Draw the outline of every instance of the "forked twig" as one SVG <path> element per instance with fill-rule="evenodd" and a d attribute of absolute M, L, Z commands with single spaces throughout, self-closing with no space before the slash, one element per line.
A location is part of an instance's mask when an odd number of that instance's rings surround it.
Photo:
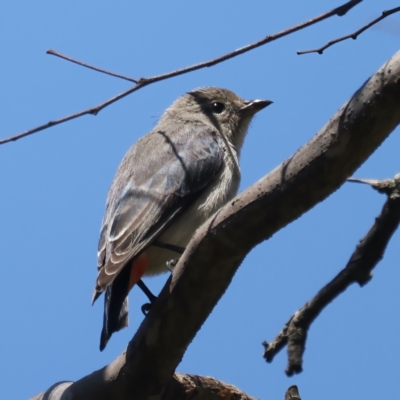
<path fill-rule="evenodd" d="M 56 56 L 71 62 L 90 69 L 116 77 L 136 83 L 138 83 L 138 80 L 119 74 L 100 68 L 72 58 L 57 52 L 54 50 L 50 49 L 45 53 Z"/>
<path fill-rule="evenodd" d="M 400 7 L 397 7 L 390 10 L 386 10 L 382 12 L 381 16 L 375 19 L 360 29 L 350 34 L 331 41 L 325 45 L 319 48 L 311 50 L 302 51 L 298 51 L 297 54 L 300 55 L 314 53 L 322 54 L 324 50 L 339 42 L 346 40 L 352 38 L 350 39 L 356 40 L 359 35 L 369 28 L 382 20 L 388 16 L 395 13 L 400 11 Z"/>
<path fill-rule="evenodd" d="M 0 140 L 0 145 L 17 140 L 37 132 L 79 117 L 90 114 L 95 115 L 106 107 L 132 93 L 150 84 L 204 68 L 213 66 L 220 63 L 278 39 L 300 30 L 336 15 L 341 16 L 345 15 L 348 11 L 361 2 L 363 0 L 351 0 L 346 3 L 328 12 L 275 34 L 267 36 L 263 39 L 211 60 L 170 72 L 148 78 L 133 79 L 98 68 L 63 55 L 52 50 L 49 53 L 83 66 L 93 69 L 97 71 L 133 81 L 136 85 L 98 105 L 65 117 L 52 121 L 16 135 Z"/>
<path fill-rule="evenodd" d="M 303 355 L 308 331 L 312 323 L 327 305 L 342 293 L 353 283 L 357 283 L 361 286 L 365 285 L 372 277 L 372 270 L 383 257 L 387 245 L 400 223 L 400 174 L 397 174 L 394 178 L 380 181 L 374 180 L 366 180 L 350 178 L 349 181 L 369 184 L 375 189 L 388 196 L 380 215 L 376 219 L 374 224 L 370 230 L 357 246 L 345 268 L 330 282 L 320 290 L 314 298 L 308 302 L 290 318 L 283 329 L 271 343 L 264 342 L 265 351 L 264 356 L 267 362 L 271 362 L 275 356 L 287 344 L 288 358 L 288 365 L 285 372 L 290 376 L 302 371 Z"/>

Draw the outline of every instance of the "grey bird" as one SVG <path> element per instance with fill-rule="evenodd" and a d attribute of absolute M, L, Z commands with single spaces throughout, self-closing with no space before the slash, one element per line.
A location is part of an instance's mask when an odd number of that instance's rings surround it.
<path fill-rule="evenodd" d="M 240 181 L 239 155 L 249 124 L 254 114 L 273 102 L 266 100 L 245 101 L 229 90 L 213 87 L 206 87 L 191 91 L 179 98 L 164 112 L 155 128 L 137 141 L 127 152 L 119 167 L 109 190 L 98 246 L 98 275 L 93 296 L 93 302 L 105 291 L 104 317 L 99 350 L 104 349 L 112 334 L 128 325 L 128 293 L 136 283 L 143 289 L 142 275 L 153 275 L 168 271 L 166 263 L 175 258 L 178 251 L 186 246 L 197 228 L 219 209 L 236 195 Z"/>

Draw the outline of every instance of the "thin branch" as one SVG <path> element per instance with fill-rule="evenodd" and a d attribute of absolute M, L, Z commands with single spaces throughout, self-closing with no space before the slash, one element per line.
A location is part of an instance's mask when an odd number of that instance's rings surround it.
<path fill-rule="evenodd" d="M 121 99 L 145 86 L 150 83 L 139 83 L 133 87 L 96 106 L 62 118 L 60 119 L 51 121 L 45 124 L 11 137 L 1 140 L 0 141 L 0 145 L 13 141 L 15 141 L 27 136 L 54 126 L 85 115 L 95 115 L 99 112 L 104 108 Z"/>
<path fill-rule="evenodd" d="M 353 33 L 328 42 L 327 44 L 317 49 L 302 51 L 298 51 L 297 54 L 300 55 L 314 53 L 322 54 L 324 50 L 337 43 L 352 38 L 350 39 L 356 40 L 359 35 L 369 28 L 382 20 L 388 16 L 395 13 L 400 11 L 400 7 L 397 7 L 390 10 L 386 10 L 382 12 L 381 16 L 372 21 L 360 29 Z"/>
<path fill-rule="evenodd" d="M 327 197 L 341 185 L 374 151 L 400 123 L 400 52 L 398 52 L 356 91 L 352 97 L 313 138 L 290 158 L 226 205 L 197 230 L 154 304 L 126 349 L 115 361 L 75 382 L 60 393 L 54 400 L 67 398 L 99 400 L 135 398 L 160 398 L 193 339 L 229 285 L 241 263 L 253 247 L 270 237 Z"/>
<path fill-rule="evenodd" d="M 357 283 L 361 286 L 365 285 L 372 277 L 372 270 L 382 258 L 390 240 L 400 223 L 400 174 L 397 174 L 394 178 L 380 181 L 372 180 L 348 179 L 352 182 L 368 183 L 381 193 L 385 193 L 388 197 L 379 216 L 370 230 L 357 246 L 345 268 L 330 282 L 320 290 L 316 296 L 292 316 L 283 329 L 271 343 L 264 342 L 265 351 L 264 356 L 267 362 L 271 362 L 276 354 L 287 344 L 288 364 L 286 372 L 289 376 L 302 371 L 303 356 L 308 331 L 312 323 L 327 305 L 347 289 L 352 283 Z"/>
<path fill-rule="evenodd" d="M 242 54 L 273 41 L 310 26 L 335 15 L 342 16 L 348 12 L 352 8 L 363 0 L 351 0 L 343 5 L 317 17 L 301 23 L 295 26 L 272 35 L 267 36 L 261 40 L 214 59 L 160 75 L 158 75 L 148 78 L 141 78 L 138 80 L 131 78 L 128 79 L 137 82 L 135 86 L 96 106 L 57 120 L 52 121 L 32 129 L 10 137 L 0 140 L 0 145 L 10 142 L 15 141 L 27 136 L 84 115 L 96 115 L 104 108 L 132 93 L 150 84 L 188 73 L 197 70 L 215 65 Z M 94 69 L 101 72 L 107 73 L 106 71 L 99 68 L 92 67 L 85 63 L 73 59 L 66 56 L 62 56 L 52 50 L 52 53 L 72 62 Z M 118 74 L 114 74 L 116 77 Z"/>
<path fill-rule="evenodd" d="M 380 193 L 385 194 L 388 196 L 394 196 L 399 193 L 400 189 L 400 174 L 396 174 L 393 179 L 377 180 L 368 179 L 350 178 L 347 179 L 348 182 L 352 182 L 366 184 L 370 185 L 374 189 Z"/>
<path fill-rule="evenodd" d="M 54 50 L 50 49 L 45 53 L 56 56 L 79 65 L 102 73 L 116 77 L 126 80 L 131 82 L 138 83 L 138 80 L 119 74 L 100 68 L 72 58 L 57 52 Z"/>

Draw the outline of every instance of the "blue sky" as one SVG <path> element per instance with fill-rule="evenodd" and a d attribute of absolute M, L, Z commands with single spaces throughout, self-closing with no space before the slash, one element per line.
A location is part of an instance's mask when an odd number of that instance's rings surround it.
<path fill-rule="evenodd" d="M 283 161 L 314 135 L 363 82 L 399 49 L 400 15 L 394 15 L 358 38 L 333 46 L 323 54 L 297 56 L 295 51 L 317 47 L 332 39 L 354 31 L 386 9 L 400 5 L 394 1 L 365 1 L 344 17 L 332 19 L 214 67 L 148 86 L 94 116 L 87 116 L 0 147 L 1 195 L 0 237 L 2 261 L 0 368 L 2 398 L 11 400 L 27 398 L 62 380 L 75 380 L 111 362 L 125 347 L 143 318 L 139 308 L 146 299 L 138 289 L 131 291 L 130 327 L 114 335 L 103 354 L 97 350 L 102 320 L 102 300 L 91 308 L 90 301 L 96 274 L 96 247 L 107 191 L 119 162 L 131 144 L 153 127 L 165 108 L 180 95 L 198 86 L 227 87 L 246 99 L 259 98 L 274 100 L 274 104 L 261 112 L 252 123 L 241 157 L 242 191 Z M 340 190 L 248 255 L 228 290 L 194 340 L 177 370 L 186 373 L 209 375 L 235 385 L 257 398 L 281 398 L 289 385 L 297 384 L 304 399 L 316 398 L 323 391 L 325 399 L 350 398 L 364 400 L 397 396 L 399 350 L 394 342 L 400 334 L 398 284 L 400 251 L 397 231 L 371 282 L 365 288 L 351 287 L 320 316 L 310 329 L 302 374 L 288 379 L 283 372 L 286 364 L 285 350 L 270 365 L 263 362 L 261 341 L 273 339 L 290 316 L 345 265 L 359 239 L 367 232 L 385 199 L 364 185 L 345 184 Z M 237 1 L 167 2 L 20 1 L 3 4 L 0 16 L 1 83 L 1 137 L 6 137 L 94 105 L 128 88 L 130 83 L 98 73 L 45 54 L 49 48 L 98 66 L 137 78 L 152 76 L 216 57 L 340 5 L 338 1 L 241 2 Z M 389 178 L 400 171 L 399 156 L 400 138 L 398 129 L 354 175 L 367 178 Z M 153 292 L 161 290 L 167 275 L 146 280 Z"/>

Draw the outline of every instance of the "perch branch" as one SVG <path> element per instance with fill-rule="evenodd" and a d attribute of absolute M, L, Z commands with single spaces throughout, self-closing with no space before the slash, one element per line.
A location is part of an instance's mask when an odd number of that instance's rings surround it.
<path fill-rule="evenodd" d="M 224 399 L 247 400 L 256 400 L 254 397 L 250 396 L 234 386 L 215 379 L 211 377 L 187 374 L 175 373 L 162 396 L 162 400 L 213 400 Z M 61 393 L 74 383 L 66 380 L 55 384 L 44 393 L 33 397 L 29 400 L 37 400 L 58 399 Z M 297 400 L 296 396 L 288 398 Z M 287 392 L 293 390 L 291 386 Z"/>

